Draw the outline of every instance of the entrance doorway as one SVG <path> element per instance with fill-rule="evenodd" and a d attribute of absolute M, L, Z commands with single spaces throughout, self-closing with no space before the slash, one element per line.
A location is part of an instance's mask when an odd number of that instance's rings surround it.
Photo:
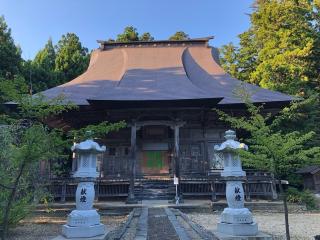
<path fill-rule="evenodd" d="M 142 151 L 142 170 L 143 174 L 169 174 L 169 155 L 168 151 L 150 150 L 146 151 Z"/>

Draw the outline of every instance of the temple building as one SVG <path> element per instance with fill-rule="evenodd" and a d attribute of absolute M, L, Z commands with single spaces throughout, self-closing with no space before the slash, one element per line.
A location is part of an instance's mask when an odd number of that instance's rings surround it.
<path fill-rule="evenodd" d="M 274 113 L 290 102 L 293 97 L 277 92 L 268 90 L 233 78 L 223 70 L 219 64 L 217 49 L 209 46 L 208 42 L 213 37 L 186 40 L 172 41 L 130 42 L 116 42 L 98 41 L 100 47 L 92 52 L 89 66 L 86 72 L 69 82 L 42 92 L 47 97 L 51 98 L 63 94 L 67 100 L 79 106 L 78 109 L 50 119 L 49 125 L 65 129 L 76 128 L 104 121 L 115 122 L 123 120 L 127 123 L 127 127 L 117 132 L 110 133 L 105 139 L 101 139 L 100 143 L 107 145 L 107 150 L 100 160 L 100 173 L 101 179 L 121 180 L 130 184 L 129 193 L 133 197 L 140 183 L 149 179 L 165 179 L 171 183 L 171 178 L 175 175 L 181 179 L 181 183 L 192 184 L 197 179 L 207 185 L 206 189 L 210 192 L 208 173 L 213 170 L 222 169 L 221 160 L 214 150 L 214 145 L 223 142 L 224 132 L 230 127 L 219 120 L 214 108 L 222 109 L 235 115 L 245 114 L 245 108 L 243 100 L 237 93 L 245 90 L 254 103 L 264 104 L 264 111 Z M 192 192 L 190 187 L 181 185 L 180 192 Z M 199 191 L 200 184 L 194 192 Z M 72 168 L 76 167 L 75 160 Z"/>

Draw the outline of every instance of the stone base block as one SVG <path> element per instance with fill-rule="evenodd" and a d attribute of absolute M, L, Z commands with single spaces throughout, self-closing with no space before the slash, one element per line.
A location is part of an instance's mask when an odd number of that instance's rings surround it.
<path fill-rule="evenodd" d="M 219 232 L 215 232 L 213 233 L 216 238 L 220 240 L 271 240 L 273 239 L 272 236 L 266 234 L 261 232 L 258 232 L 257 235 L 253 236 L 236 236 L 225 234 Z"/>
<path fill-rule="evenodd" d="M 254 222 L 250 224 L 235 224 L 223 223 L 219 222 L 217 226 L 217 232 L 229 235 L 236 236 L 254 236 L 258 234 L 258 227 L 257 223 Z"/>
<path fill-rule="evenodd" d="M 91 209 L 93 210 L 73 210 L 68 216 L 67 221 L 67 225 L 70 226 L 74 227 L 81 226 L 89 226 L 96 225 L 100 224 L 100 216 L 95 209 Z"/>
<path fill-rule="evenodd" d="M 93 237 L 80 238 L 76 237 L 78 238 L 67 238 L 64 236 L 60 235 L 56 237 L 53 239 L 51 240 L 85 240 L 83 239 L 90 240 L 106 240 L 107 238 L 108 232 L 106 233 L 105 234 Z"/>
<path fill-rule="evenodd" d="M 221 215 L 221 222 L 225 223 L 238 224 L 245 224 L 243 223 L 249 224 L 253 222 L 253 220 L 251 212 L 246 208 L 241 208 L 237 209 L 233 208 L 225 208 Z"/>
<path fill-rule="evenodd" d="M 84 238 L 95 237 L 100 235 L 104 235 L 106 233 L 105 226 L 106 225 L 100 224 L 95 224 L 97 225 L 88 226 L 72 227 L 74 226 L 64 225 L 62 227 L 62 235 L 66 237 L 67 238 Z"/>

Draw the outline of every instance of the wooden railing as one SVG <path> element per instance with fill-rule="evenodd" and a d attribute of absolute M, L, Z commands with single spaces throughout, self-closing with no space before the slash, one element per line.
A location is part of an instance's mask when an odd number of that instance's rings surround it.
<path fill-rule="evenodd" d="M 194 174 L 188 177 L 184 176 L 181 180 L 181 190 L 184 196 L 211 196 L 212 200 L 215 201 L 219 198 L 224 198 L 225 194 L 226 186 L 219 173 L 217 171 L 216 175 L 205 177 L 199 175 L 201 174 Z M 246 180 L 243 184 L 246 199 L 251 201 L 251 197 L 260 198 L 273 199 L 277 198 L 276 186 L 276 182 L 271 174 L 267 172 L 263 172 L 250 170 L 246 170 L 247 175 Z"/>
<path fill-rule="evenodd" d="M 180 185 L 182 194 L 187 197 L 194 196 L 203 196 L 210 197 L 214 201 L 220 198 L 225 198 L 225 183 L 221 178 L 219 173 L 215 177 L 209 176 L 204 176 L 196 173 L 188 176 L 182 176 L 180 180 Z M 247 171 L 247 180 L 243 183 L 246 199 L 250 200 L 252 196 L 256 198 L 277 199 L 276 187 L 276 183 L 271 174 L 263 172 L 251 171 Z M 97 179 L 95 183 L 96 199 L 115 197 L 128 197 L 129 182 L 129 178 L 115 178 L 111 179 Z M 77 182 L 72 178 L 56 178 L 50 180 L 45 186 L 53 196 L 55 200 L 65 201 L 67 200 L 74 200 L 77 184 Z M 163 181 L 166 180 L 168 185 L 173 185 L 173 179 L 164 179 L 162 175 L 161 178 L 153 179 L 155 181 L 159 180 Z M 145 179 L 141 176 L 135 180 L 142 184 L 146 180 L 151 181 L 150 176 Z"/>
<path fill-rule="evenodd" d="M 129 181 L 126 179 L 108 180 L 102 179 L 98 179 L 95 183 L 95 195 L 96 199 L 104 198 L 109 197 L 126 197 L 128 194 Z M 59 178 L 61 179 L 55 178 L 57 179 L 51 179 L 49 183 L 45 184 L 45 186 L 52 195 L 55 200 L 59 200 L 63 202 L 67 200 L 67 199 L 74 200 L 76 190 L 78 182 L 71 178 Z"/>
<path fill-rule="evenodd" d="M 219 181 L 212 181 L 206 180 L 208 181 L 182 180 L 181 183 L 181 190 L 184 196 L 211 196 L 212 200 L 215 201 L 219 198 L 225 197 L 225 193 L 226 187 L 225 182 Z M 277 197 L 276 191 L 274 185 L 273 181 L 253 181 L 247 180 L 243 185 L 245 193 L 246 199 L 249 200 L 253 197 L 259 197 L 269 199 L 276 199 Z"/>

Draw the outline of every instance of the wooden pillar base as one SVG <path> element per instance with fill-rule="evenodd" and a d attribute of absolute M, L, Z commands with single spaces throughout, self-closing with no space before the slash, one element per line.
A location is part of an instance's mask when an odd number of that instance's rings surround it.
<path fill-rule="evenodd" d="M 180 194 L 178 199 L 178 203 L 176 197 L 172 198 L 174 199 L 168 200 L 168 203 L 173 204 L 179 203 L 178 204 L 184 203 L 183 195 L 181 194 Z"/>
<path fill-rule="evenodd" d="M 138 200 L 134 198 L 130 198 L 128 197 L 126 201 L 126 204 L 138 204 Z"/>

